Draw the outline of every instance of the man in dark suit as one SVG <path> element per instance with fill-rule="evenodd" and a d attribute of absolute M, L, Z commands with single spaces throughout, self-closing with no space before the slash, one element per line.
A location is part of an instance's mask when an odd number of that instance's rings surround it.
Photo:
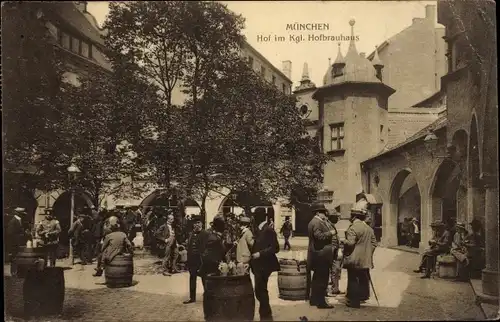
<path fill-rule="evenodd" d="M 167 218 L 167 222 L 160 227 L 156 233 L 156 238 L 159 243 L 165 247 L 165 254 L 163 262 L 163 266 L 164 270 L 163 275 L 167 276 L 171 276 L 172 273 L 178 273 L 176 266 L 176 255 L 175 250 L 176 246 L 176 235 L 175 230 L 173 225 L 174 221 L 174 216 L 170 213 Z"/>
<path fill-rule="evenodd" d="M 200 236 L 203 232 L 201 220 L 200 218 L 195 218 L 193 225 L 193 229 L 189 235 L 188 239 L 187 248 L 187 264 L 190 276 L 189 283 L 190 298 L 182 303 L 187 304 L 196 302 L 196 287 L 198 272 L 201 266 L 201 259 L 200 246 L 199 244 L 200 240 Z"/>
<path fill-rule="evenodd" d="M 14 217 L 8 222 L 7 229 L 7 234 L 6 238 L 7 246 L 7 250 L 10 254 L 11 266 L 11 275 L 14 276 L 17 274 L 17 266 L 14 259 L 19 251 L 19 247 L 24 246 L 29 239 L 29 237 L 25 230 L 24 226 L 24 221 L 27 214 L 24 208 L 17 207 L 14 211 Z"/>
<path fill-rule="evenodd" d="M 250 262 L 251 267 L 255 280 L 255 295 L 260 304 L 259 309 L 259 313 L 261 320 L 272 321 L 272 312 L 269 301 L 269 296 L 267 288 L 269 277 L 273 272 L 280 270 L 280 266 L 276 255 L 279 251 L 279 246 L 276 233 L 273 228 L 269 226 L 264 208 L 258 208 L 254 215 L 255 222 L 257 226 L 255 228 L 255 241 L 252 250 L 252 258 Z"/>
<path fill-rule="evenodd" d="M 328 220 L 328 211 L 323 204 L 312 205 L 312 211 L 315 215 L 309 223 L 308 228 L 309 245 L 308 247 L 307 262 L 308 270 L 313 272 L 311 286 L 310 305 L 320 308 L 333 308 L 333 306 L 327 303 L 325 298 L 328 285 L 329 274 L 334 258 L 334 248 L 332 242 L 333 237 L 336 237 L 337 232 L 335 228 Z"/>

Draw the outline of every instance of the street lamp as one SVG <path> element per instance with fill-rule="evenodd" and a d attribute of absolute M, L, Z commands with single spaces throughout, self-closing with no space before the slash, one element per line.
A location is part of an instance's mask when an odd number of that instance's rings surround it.
<path fill-rule="evenodd" d="M 71 196 L 70 222 L 70 227 L 72 227 L 74 222 L 75 203 L 74 198 L 74 189 L 73 185 L 76 178 L 77 174 L 81 172 L 77 166 L 73 164 L 71 164 L 67 169 L 70 182 L 71 186 L 70 188 Z M 72 243 L 70 241 L 69 246 L 69 260 L 72 266 L 73 264 L 74 266 L 74 260 Z"/>
<path fill-rule="evenodd" d="M 455 161 L 452 159 L 456 152 L 456 147 L 452 144 L 447 144 L 446 151 L 446 155 L 435 155 L 434 152 L 437 147 L 438 143 L 438 137 L 433 133 L 435 132 L 430 131 L 426 136 L 424 139 L 424 145 L 427 151 L 431 154 L 432 158 L 444 158 L 452 160 L 450 161 Z"/>

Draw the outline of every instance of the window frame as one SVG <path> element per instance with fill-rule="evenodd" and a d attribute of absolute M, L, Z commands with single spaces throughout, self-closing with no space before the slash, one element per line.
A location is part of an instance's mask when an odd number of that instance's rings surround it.
<path fill-rule="evenodd" d="M 344 122 L 339 122 L 337 123 L 333 123 L 329 125 L 330 127 L 330 151 L 344 151 L 345 149 L 344 141 L 345 137 L 345 133 Z M 333 143 L 335 140 L 337 147 L 333 149 Z M 333 133 L 336 133 L 336 136 L 334 137 Z M 342 142 L 342 144 L 339 143 Z"/>

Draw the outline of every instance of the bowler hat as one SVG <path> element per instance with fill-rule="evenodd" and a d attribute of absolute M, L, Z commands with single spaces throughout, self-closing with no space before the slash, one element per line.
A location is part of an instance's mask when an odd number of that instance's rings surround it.
<path fill-rule="evenodd" d="M 19 207 L 18 207 L 14 209 L 15 212 L 20 213 L 26 213 L 26 212 L 25 208 Z"/>
<path fill-rule="evenodd" d="M 243 223 L 251 223 L 251 219 L 248 217 L 244 216 L 240 218 L 240 222 Z"/>
<path fill-rule="evenodd" d="M 318 204 L 315 204 L 311 205 L 311 210 L 313 213 L 322 211 L 327 212 L 328 212 L 328 211 L 324 204 L 316 203 Z"/>
<path fill-rule="evenodd" d="M 443 227 L 445 226 L 443 222 L 439 221 L 436 221 L 430 224 L 432 225 L 429 226 L 434 227 Z"/>

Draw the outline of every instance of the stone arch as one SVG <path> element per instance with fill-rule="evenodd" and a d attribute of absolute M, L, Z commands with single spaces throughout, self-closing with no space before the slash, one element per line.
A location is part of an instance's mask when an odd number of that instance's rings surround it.
<path fill-rule="evenodd" d="M 251 210 L 249 211 L 253 212 L 258 208 L 264 208 L 269 218 L 275 220 L 275 212 L 273 203 L 271 201 L 267 200 L 261 196 L 258 196 L 244 192 L 235 192 L 227 195 L 222 201 L 219 206 L 218 213 L 235 213 L 236 215 L 240 214 L 246 207 L 246 211 Z"/>
<path fill-rule="evenodd" d="M 390 191 L 389 214 L 391 223 L 394 223 L 391 228 L 396 232 L 397 240 L 397 245 L 411 245 L 414 247 L 418 247 L 420 239 L 419 236 L 411 242 L 407 237 L 403 236 L 402 231 L 404 218 L 416 218 L 420 224 L 421 220 L 421 194 L 418 184 L 409 168 L 405 168 L 398 172 L 392 181 Z"/>
<path fill-rule="evenodd" d="M 149 208 L 164 208 L 170 209 L 176 211 L 178 207 L 178 200 L 175 191 L 170 198 L 167 198 L 163 189 L 156 189 L 143 199 L 139 206 L 145 214 Z M 191 198 L 187 198 L 184 202 L 184 208 L 181 213 L 189 215 L 193 214 L 196 215 L 201 215 L 201 209 L 199 203 L 195 200 Z M 205 221 L 204 216 L 201 220 Z"/>
<path fill-rule="evenodd" d="M 469 203 L 468 210 L 469 208 L 469 215 L 468 219 L 477 218 L 482 221 L 483 226 L 484 224 L 484 219 L 485 191 L 480 179 L 481 169 L 481 153 L 477 120 L 474 114 L 471 121 L 469 140 L 468 139 L 467 168 L 467 185 L 469 197 L 468 199 Z"/>
<path fill-rule="evenodd" d="M 457 194 L 460 182 L 459 180 L 461 169 L 458 163 L 448 158 L 443 160 L 436 170 L 429 190 L 431 203 L 430 202 L 431 210 L 430 212 L 431 216 L 431 221 L 441 221 L 445 223 L 453 219 L 457 219 Z"/>
<path fill-rule="evenodd" d="M 454 153 L 451 157 L 458 165 L 460 169 L 457 175 L 458 184 L 457 195 L 457 206 L 456 204 L 457 212 L 457 220 L 463 222 L 468 222 L 468 209 L 467 186 L 467 180 L 468 180 L 466 171 L 467 167 L 467 160 L 469 136 L 465 130 L 461 129 L 456 131 L 453 135 L 452 140 L 452 144 L 455 149 Z"/>
<path fill-rule="evenodd" d="M 71 191 L 64 191 L 58 196 L 53 205 L 52 210 L 53 215 L 57 218 L 60 223 L 61 228 L 60 241 L 60 245 L 63 253 L 67 253 L 69 244 L 68 231 L 70 229 L 71 213 Z M 74 203 L 75 215 L 86 207 L 94 206 L 90 194 L 85 191 L 81 190 L 76 190 L 74 194 Z"/>

